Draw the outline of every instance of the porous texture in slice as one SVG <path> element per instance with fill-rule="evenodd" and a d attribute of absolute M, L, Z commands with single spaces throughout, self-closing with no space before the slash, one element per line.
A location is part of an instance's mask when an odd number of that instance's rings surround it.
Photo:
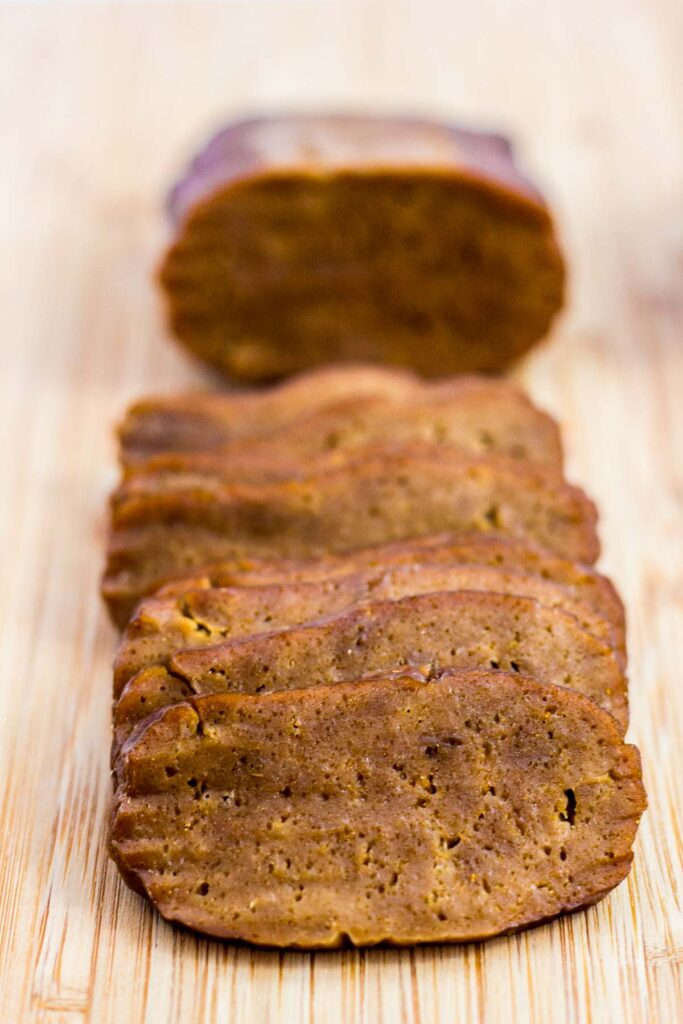
<path fill-rule="evenodd" d="M 334 683 L 401 670 L 438 671 L 446 667 L 498 669 L 521 672 L 583 692 L 615 716 L 624 731 L 628 717 L 626 679 L 621 664 L 611 647 L 587 633 L 572 615 L 540 605 L 536 600 L 515 595 L 464 591 L 411 596 L 394 601 L 374 601 L 339 615 L 276 631 L 175 652 L 168 661 L 169 671 L 143 670 L 127 682 L 114 710 L 115 749 L 139 722 L 158 708 L 188 695 L 230 691 L 253 694 Z"/>
<path fill-rule="evenodd" d="M 178 648 L 205 646 L 226 638 L 278 629 L 342 611 L 367 600 L 399 599 L 412 594 L 460 590 L 497 592 L 533 597 L 546 607 L 558 607 L 575 616 L 582 628 L 616 649 L 624 661 L 622 638 L 616 627 L 583 601 L 575 597 L 567 587 L 528 573 L 478 565 L 455 566 L 422 564 L 356 573 L 319 582 L 292 582 L 262 586 L 248 586 L 225 588 L 191 588 L 181 593 L 153 596 L 142 601 L 124 633 L 114 662 L 114 687 L 117 694 L 132 675 L 153 663 L 163 664 Z"/>
<path fill-rule="evenodd" d="M 625 726 L 627 718 L 626 681 L 618 658 L 611 647 L 587 633 L 573 616 L 528 597 L 490 592 L 455 591 L 413 595 L 395 600 L 370 601 L 358 608 L 299 626 L 223 642 L 204 648 L 180 650 L 169 659 L 171 668 L 193 684 L 208 688 L 246 692 L 297 688 L 305 678 L 310 685 L 344 681 L 403 668 L 488 667 L 518 671 L 584 692 L 612 713 Z"/>
<path fill-rule="evenodd" d="M 532 574 L 560 584 L 569 589 L 577 600 L 589 604 L 605 619 L 613 623 L 620 637 L 625 637 L 625 618 L 623 604 L 610 580 L 591 567 L 553 555 L 522 539 L 503 534 L 470 532 L 463 534 L 437 534 L 400 542 L 359 549 L 345 555 L 330 554 L 316 559 L 291 560 L 279 559 L 272 561 L 256 559 L 239 562 L 218 562 L 204 567 L 191 577 L 183 577 L 168 583 L 158 590 L 160 595 L 180 594 L 192 588 L 243 586 L 258 586 L 285 583 L 325 581 L 354 572 L 364 573 L 404 566 L 469 565 L 490 566 Z"/>
<path fill-rule="evenodd" d="M 577 599 L 590 604 L 605 619 L 615 624 L 618 646 L 625 648 L 625 618 L 623 605 L 611 581 L 592 568 L 551 554 L 523 539 L 503 534 L 470 532 L 452 535 L 431 535 L 411 540 L 358 549 L 341 556 L 332 554 L 312 559 L 277 559 L 241 558 L 197 567 L 190 578 L 181 567 L 177 571 L 178 578 L 159 588 L 153 583 L 149 588 L 164 595 L 181 594 L 190 588 L 264 585 L 328 580 L 352 572 L 422 564 L 478 564 L 528 572 L 568 587 Z M 108 579 L 105 583 L 108 602 L 114 620 L 122 627 L 128 622 L 138 596 L 122 573 L 116 580 Z"/>
<path fill-rule="evenodd" d="M 335 686 L 253 698 L 222 694 L 175 705 L 154 718 L 124 747 L 116 767 L 117 780 L 109 850 L 128 884 L 147 895 L 164 917 L 212 935 L 277 946 L 322 947 L 349 941 L 356 945 L 480 939 L 524 927 L 598 901 L 627 875 L 632 858 L 632 845 L 645 801 L 637 749 L 624 744 L 614 721 L 591 701 L 566 689 L 507 674 L 455 673 L 427 683 L 408 678 Z"/>
<path fill-rule="evenodd" d="M 133 497 L 115 508 L 103 590 L 120 596 L 122 583 L 127 587 L 133 604 L 151 587 L 214 560 L 262 557 L 313 557 L 328 553 L 350 552 L 356 548 L 447 531 L 496 531 L 521 536 L 563 557 L 593 564 L 599 552 L 595 507 L 585 494 L 542 468 L 505 459 L 465 459 L 444 463 L 438 459 L 404 457 L 396 452 L 299 480 L 259 486 L 240 486 L 209 479 L 196 487 Z"/>
<path fill-rule="evenodd" d="M 547 205 L 515 166 L 509 143 L 503 138 L 415 119 L 307 116 L 267 118 L 238 123 L 211 142 L 173 192 L 171 203 L 176 232 L 159 274 L 173 331 L 192 352 L 238 380 L 266 380 L 330 361 L 364 360 L 416 368 L 427 376 L 504 368 L 542 338 L 563 303 L 564 266 Z"/>
<path fill-rule="evenodd" d="M 312 397 L 318 403 L 310 407 L 311 399 L 303 402 L 296 416 L 290 411 L 290 419 L 280 423 L 277 416 L 254 427 L 254 433 L 238 433 L 230 420 L 231 407 L 240 401 L 232 396 L 200 395 L 178 396 L 175 410 L 172 399 L 159 399 L 156 422 L 154 400 L 148 400 L 144 416 L 137 405 L 127 416 L 121 431 L 122 464 L 131 472 L 137 467 L 176 468 L 192 456 L 213 457 L 214 462 L 244 464 L 246 455 L 265 466 L 269 460 L 297 466 L 297 462 L 330 451 L 343 451 L 374 443 L 423 441 L 459 446 L 462 450 L 483 453 L 493 452 L 561 467 L 562 453 L 558 427 L 552 418 L 535 407 L 524 393 L 507 381 L 470 377 L 455 378 L 436 385 L 418 384 L 397 389 L 397 396 L 354 392 L 351 378 L 348 392 L 327 403 L 316 395 L 316 375 L 310 373 Z M 267 390 L 261 399 L 266 410 L 276 404 Z M 221 418 L 222 403 L 226 408 L 227 425 Z M 299 386 L 291 392 L 298 396 Z"/>

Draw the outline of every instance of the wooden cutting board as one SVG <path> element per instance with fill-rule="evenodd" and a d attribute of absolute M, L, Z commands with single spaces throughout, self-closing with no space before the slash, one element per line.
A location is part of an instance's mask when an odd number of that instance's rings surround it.
<path fill-rule="evenodd" d="M 0 11 L 0 246 L 2 530 L 2 646 L 6 679 L 0 690 L 0 843 L 0 1022 L 167 1022 L 440 1024 L 449 1022 L 672 1024 L 683 1019 L 682 814 L 683 766 L 683 384 L 683 8 L 678 0 L 363 3 L 266 1 L 253 3 L 4 6 Z M 224 945 L 169 927 L 121 883 L 107 857 L 104 842 L 109 793 L 110 661 L 115 638 L 98 599 L 107 492 L 115 477 L 112 428 L 127 401 L 140 393 L 206 383 L 207 378 L 165 339 L 150 275 L 166 234 L 161 207 L 164 190 L 186 155 L 225 114 L 286 105 L 389 108 L 439 113 L 510 130 L 555 204 L 572 267 L 571 307 L 552 339 L 519 373 L 536 398 L 563 421 L 571 475 L 597 498 L 601 511 L 605 569 L 615 577 L 627 603 L 630 626 L 633 740 L 641 746 L 650 799 L 629 880 L 595 909 L 541 928 L 478 946 L 289 955 Z"/>

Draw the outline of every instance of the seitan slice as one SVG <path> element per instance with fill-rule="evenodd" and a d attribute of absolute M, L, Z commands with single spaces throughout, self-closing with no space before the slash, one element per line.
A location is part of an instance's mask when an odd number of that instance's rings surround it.
<path fill-rule="evenodd" d="M 362 602 L 402 598 L 409 595 L 443 591 L 487 591 L 533 597 L 546 607 L 557 607 L 575 616 L 583 629 L 615 648 L 624 663 L 623 633 L 565 586 L 532 574 L 487 566 L 423 564 L 356 573 L 316 582 L 291 582 L 267 585 L 217 588 L 191 587 L 181 592 L 155 595 L 142 601 L 123 635 L 114 664 L 114 687 L 116 693 L 138 671 L 155 663 L 165 665 L 172 654 L 180 648 L 211 645 L 223 639 L 273 630 L 344 611 Z"/>
<path fill-rule="evenodd" d="M 263 449 L 245 447 L 241 453 L 229 459 L 214 453 L 176 454 L 154 457 L 144 466 L 125 476 L 111 496 L 110 506 L 115 520 L 119 511 L 138 502 L 153 502 L 158 494 L 163 500 L 166 495 L 176 493 L 202 492 L 208 487 L 233 486 L 250 487 L 281 483 L 304 483 L 312 478 L 335 472 L 345 471 L 349 473 L 370 463 L 393 462 L 401 461 L 405 465 L 417 462 L 445 465 L 454 465 L 489 460 L 510 470 L 517 464 L 522 473 L 534 473 L 535 468 L 548 479 L 559 483 L 564 482 L 559 465 L 535 465 L 529 460 L 507 456 L 474 454 L 461 446 L 424 440 L 400 442 L 372 443 L 358 447 L 340 448 L 315 452 L 307 456 L 294 456 L 285 442 L 270 443 Z"/>
<path fill-rule="evenodd" d="M 599 552 L 595 507 L 585 494 L 547 471 L 520 461 L 489 458 L 453 460 L 445 463 L 438 459 L 405 457 L 399 453 L 389 453 L 299 480 L 252 486 L 226 483 L 210 478 L 193 487 L 136 496 L 115 506 L 103 589 L 106 597 L 127 588 L 132 605 L 151 588 L 214 560 L 274 557 L 307 558 L 447 531 L 503 532 L 522 537 L 562 557 L 593 564 Z"/>
<path fill-rule="evenodd" d="M 637 749 L 624 743 L 613 719 L 580 693 L 507 673 L 447 673 L 427 683 L 411 678 L 380 680 L 251 697 L 223 693 L 179 704 L 154 716 L 125 746 L 116 764 L 116 785 L 109 849 L 127 883 L 147 896 L 165 918 L 211 935 L 282 947 L 319 947 L 481 939 L 522 928 L 597 902 L 628 874 L 638 822 L 646 804 Z"/>
<path fill-rule="evenodd" d="M 220 642 L 209 646 L 177 650 L 168 660 L 168 670 L 156 666 L 141 671 L 127 682 L 114 709 L 114 750 L 138 723 L 154 710 L 192 694 L 231 691 L 253 694 L 329 684 L 402 670 L 437 671 L 447 667 L 515 670 L 583 692 L 615 716 L 624 732 L 628 721 L 627 686 L 623 666 L 612 648 L 583 630 L 574 616 L 544 606 L 532 598 L 483 592 L 455 591 L 411 596 L 392 601 L 372 601 L 344 613 L 284 629 Z"/>
<path fill-rule="evenodd" d="M 532 574 L 563 585 L 580 601 L 589 604 L 605 619 L 613 623 L 621 637 L 625 635 L 625 618 L 623 604 L 610 580 L 591 567 L 553 555 L 520 538 L 504 534 L 471 532 L 462 534 L 440 534 L 360 549 L 344 555 L 331 554 L 315 559 L 292 560 L 278 559 L 272 561 L 254 559 L 237 562 L 219 562 L 203 567 L 191 577 L 183 577 L 168 583 L 158 591 L 161 595 L 177 594 L 193 587 L 261 586 L 276 583 L 325 581 L 354 572 L 367 572 L 398 567 L 474 565 L 495 567 Z"/>
<path fill-rule="evenodd" d="M 343 555 L 328 555 L 312 559 L 239 559 L 214 563 L 196 568 L 192 577 L 188 578 L 184 569 L 179 569 L 180 576 L 159 588 L 153 584 L 149 589 L 164 595 L 178 594 L 194 587 L 264 586 L 274 584 L 325 581 L 354 572 L 366 573 L 378 569 L 425 564 L 436 565 L 464 565 L 473 564 L 504 568 L 533 574 L 565 586 L 582 602 L 590 604 L 602 618 L 614 623 L 618 646 L 625 647 L 625 617 L 623 605 L 611 581 L 592 568 L 551 554 L 523 539 L 503 534 L 470 532 L 452 535 L 431 535 L 411 540 L 358 549 Z M 114 620 L 123 627 L 129 621 L 137 596 L 123 576 L 107 582 L 107 597 Z"/>
<path fill-rule="evenodd" d="M 121 458 L 124 465 L 134 466 L 162 453 L 178 453 L 208 450 L 241 437 L 275 434 L 302 416 L 352 396 L 384 397 L 397 401 L 409 398 L 422 391 L 423 382 L 411 371 L 363 364 L 332 364 L 302 373 L 276 386 L 232 392 L 189 392 L 166 396 L 152 396 L 139 400 L 129 407 L 119 428 Z"/>
<path fill-rule="evenodd" d="M 277 418 L 249 433 L 233 435 L 220 419 L 221 401 L 230 409 L 235 397 L 210 395 L 178 396 L 174 412 L 173 399 L 158 400 L 164 430 L 154 430 L 141 440 L 139 404 L 129 414 L 121 431 L 122 463 L 130 472 L 151 466 L 177 468 L 197 454 L 218 463 L 244 465 L 246 454 L 262 465 L 285 459 L 288 466 L 331 451 L 341 452 L 373 444 L 422 441 L 457 446 L 464 452 L 501 454 L 561 467 L 562 451 L 558 426 L 551 417 L 534 406 L 524 393 L 506 381 L 467 377 L 432 385 L 415 385 L 410 397 L 358 394 L 354 390 L 330 403 L 303 409 L 288 422 L 278 423 Z M 147 402 L 147 418 L 154 424 L 154 399 Z M 268 406 L 266 391 L 261 401 Z"/>

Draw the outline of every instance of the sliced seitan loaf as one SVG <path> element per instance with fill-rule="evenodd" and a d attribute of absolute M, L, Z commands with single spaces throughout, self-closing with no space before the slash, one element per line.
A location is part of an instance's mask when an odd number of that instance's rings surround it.
<path fill-rule="evenodd" d="M 157 708 L 195 694 L 230 691 L 254 694 L 328 684 L 413 668 L 429 673 L 446 667 L 499 669 L 518 671 L 583 692 L 615 716 L 625 731 L 628 715 L 626 678 L 620 660 L 612 648 L 582 629 L 575 617 L 556 608 L 548 608 L 532 598 L 484 592 L 464 591 L 422 594 L 396 600 L 370 602 L 338 615 L 280 630 L 220 642 L 209 646 L 177 650 L 168 660 L 168 670 L 156 666 L 140 671 L 127 682 L 114 709 L 114 748 L 118 746 L 138 723 Z"/>
<path fill-rule="evenodd" d="M 305 409 L 287 424 L 271 423 L 270 430 L 217 440 L 221 435 L 220 420 L 211 427 L 212 409 L 220 408 L 217 396 L 207 395 L 206 433 L 195 427 L 183 439 L 183 424 L 187 418 L 188 398 L 179 398 L 175 422 L 169 399 L 159 401 L 167 412 L 168 436 L 160 434 L 155 449 L 148 445 L 143 459 L 139 445 L 130 446 L 125 425 L 122 431 L 122 462 L 131 471 L 149 466 L 177 468 L 193 456 L 211 457 L 215 463 L 244 465 L 248 455 L 260 465 L 283 460 L 291 466 L 329 451 L 344 451 L 372 444 L 426 442 L 453 445 L 468 453 L 495 453 L 561 467 L 562 449 L 558 426 L 550 416 L 536 408 L 525 394 L 506 381 L 466 377 L 436 385 L 415 386 L 413 396 L 399 400 L 387 396 L 350 393 L 345 397 L 312 409 Z M 193 396 L 201 423 L 202 395 Z M 236 400 L 227 395 L 223 400 L 226 404 Z"/>
<path fill-rule="evenodd" d="M 562 557 L 593 564 L 599 552 L 595 507 L 583 492 L 539 467 L 500 458 L 462 459 L 445 463 L 435 458 L 410 458 L 398 453 L 388 453 L 338 469 L 313 475 L 304 480 L 245 486 L 208 479 L 195 487 L 134 497 L 115 507 L 103 589 L 119 603 L 122 587 L 127 589 L 131 606 L 149 589 L 213 561 L 272 557 L 307 558 L 447 531 L 501 532 L 523 537 Z"/>
<path fill-rule="evenodd" d="M 278 629 L 346 610 L 362 602 L 402 598 L 409 595 L 445 591 L 487 591 L 533 597 L 547 607 L 558 607 L 575 616 L 582 628 L 612 646 L 625 662 L 623 633 L 565 586 L 532 574 L 487 566 L 423 564 L 356 573 L 323 581 L 220 588 L 191 588 L 178 594 L 155 595 L 142 601 L 125 631 L 114 664 L 114 689 L 117 694 L 127 680 L 138 671 L 155 663 L 165 665 L 169 657 L 180 648 L 211 645 L 224 639 Z"/>
<path fill-rule="evenodd" d="M 502 137 L 415 118 L 304 115 L 265 117 L 232 124 L 203 149 L 171 194 L 169 206 L 176 233 L 160 270 L 172 330 L 190 351 L 236 380 L 267 381 L 334 360 L 341 363 L 358 360 L 412 367 L 430 377 L 469 371 L 498 372 L 543 338 L 564 300 L 564 264 L 547 204 L 517 166 L 510 143 Z"/>
<path fill-rule="evenodd" d="M 312 948 L 351 942 L 356 945 L 481 939 L 528 926 L 599 901 L 628 874 L 638 822 L 646 804 L 637 749 L 624 744 L 615 721 L 579 693 L 507 673 L 449 672 L 427 683 L 411 678 L 380 680 L 251 697 L 223 694 L 199 698 L 159 712 L 126 744 L 118 760 L 109 849 L 128 885 L 147 896 L 165 918 L 212 935 L 276 946 Z"/>

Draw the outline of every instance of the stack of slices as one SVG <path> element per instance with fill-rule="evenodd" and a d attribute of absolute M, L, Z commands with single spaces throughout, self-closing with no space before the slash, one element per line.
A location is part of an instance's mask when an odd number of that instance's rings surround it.
<path fill-rule="evenodd" d="M 599 552 L 594 505 L 564 479 L 558 426 L 509 382 L 468 377 L 426 384 L 407 372 L 357 367 L 316 370 L 271 390 L 241 395 L 194 395 L 142 402 L 130 410 L 120 433 L 125 477 L 112 498 L 112 526 L 104 591 L 114 619 L 125 628 L 114 669 L 114 805 L 110 849 L 126 881 L 151 899 L 165 917 L 208 933 L 266 944 L 301 947 L 482 938 L 514 929 L 596 902 L 628 874 L 635 831 L 645 802 L 637 750 L 622 741 L 628 720 L 623 606 L 611 584 L 592 567 Z"/>

